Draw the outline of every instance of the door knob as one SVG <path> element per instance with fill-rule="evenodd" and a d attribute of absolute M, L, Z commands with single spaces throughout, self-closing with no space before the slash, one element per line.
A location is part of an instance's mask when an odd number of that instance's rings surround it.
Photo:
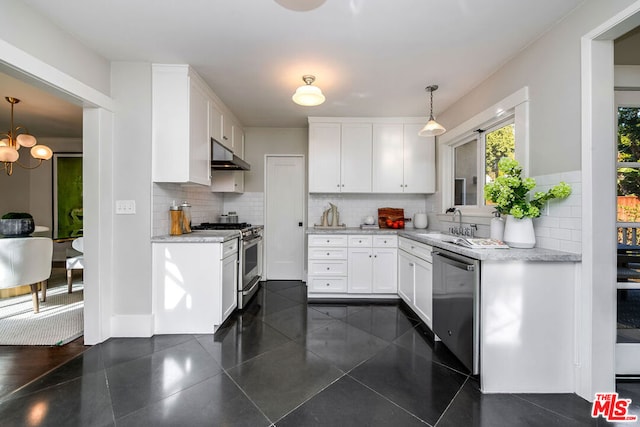
<path fill-rule="evenodd" d="M 303 222 L 299 222 L 298 225 L 300 227 L 304 226 L 303 225 Z"/>

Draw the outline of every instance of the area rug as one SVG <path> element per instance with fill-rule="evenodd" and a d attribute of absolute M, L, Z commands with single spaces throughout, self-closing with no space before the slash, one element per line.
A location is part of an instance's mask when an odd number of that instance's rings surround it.
<path fill-rule="evenodd" d="M 83 335 L 83 318 L 84 306 L 82 285 L 74 284 L 73 292 L 69 295 L 66 285 L 47 289 L 47 300 L 40 303 L 40 313 L 34 313 L 32 299 L 30 294 L 0 300 L 0 345 L 63 345 Z"/>

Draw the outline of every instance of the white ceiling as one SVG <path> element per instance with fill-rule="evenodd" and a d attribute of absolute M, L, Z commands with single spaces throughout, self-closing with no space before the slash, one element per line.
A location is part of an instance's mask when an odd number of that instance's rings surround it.
<path fill-rule="evenodd" d="M 507 61 L 579 5 L 583 0 L 312 0 L 100 0 L 23 0 L 90 48 L 112 61 L 141 61 L 191 64 L 245 126 L 301 127 L 306 125 L 306 116 L 423 116 L 428 114 L 428 94 L 423 90 L 427 85 L 437 84 L 441 87 L 434 95 L 435 116 L 480 83 Z M 314 74 L 328 101 L 317 107 L 301 107 L 291 102 L 291 95 L 302 82 L 302 74 Z M 307 1 L 319 3 L 319 7 L 309 11 L 293 11 L 281 5 L 296 6 Z M 0 80 L 0 94 L 10 95 Z M 27 115 L 27 99 L 25 95 L 23 113 Z M 39 118 L 28 118 L 34 125 Z"/>

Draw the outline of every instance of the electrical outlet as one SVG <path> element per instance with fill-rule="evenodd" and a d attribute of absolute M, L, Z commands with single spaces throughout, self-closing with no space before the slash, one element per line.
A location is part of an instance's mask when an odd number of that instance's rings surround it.
<path fill-rule="evenodd" d="M 116 212 L 114 213 L 121 215 L 131 215 L 136 213 L 136 209 L 135 200 L 116 200 Z"/>
<path fill-rule="evenodd" d="M 541 210 L 541 216 L 548 216 L 549 214 L 549 203 L 548 201 L 541 207 L 540 212 Z"/>

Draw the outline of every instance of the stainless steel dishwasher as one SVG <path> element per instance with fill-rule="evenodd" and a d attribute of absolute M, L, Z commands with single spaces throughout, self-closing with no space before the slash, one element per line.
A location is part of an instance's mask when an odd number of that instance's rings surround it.
<path fill-rule="evenodd" d="M 457 358 L 475 375 L 479 373 L 479 295 L 480 261 L 445 250 L 439 249 L 433 252 L 433 327 L 434 332 Z"/>

